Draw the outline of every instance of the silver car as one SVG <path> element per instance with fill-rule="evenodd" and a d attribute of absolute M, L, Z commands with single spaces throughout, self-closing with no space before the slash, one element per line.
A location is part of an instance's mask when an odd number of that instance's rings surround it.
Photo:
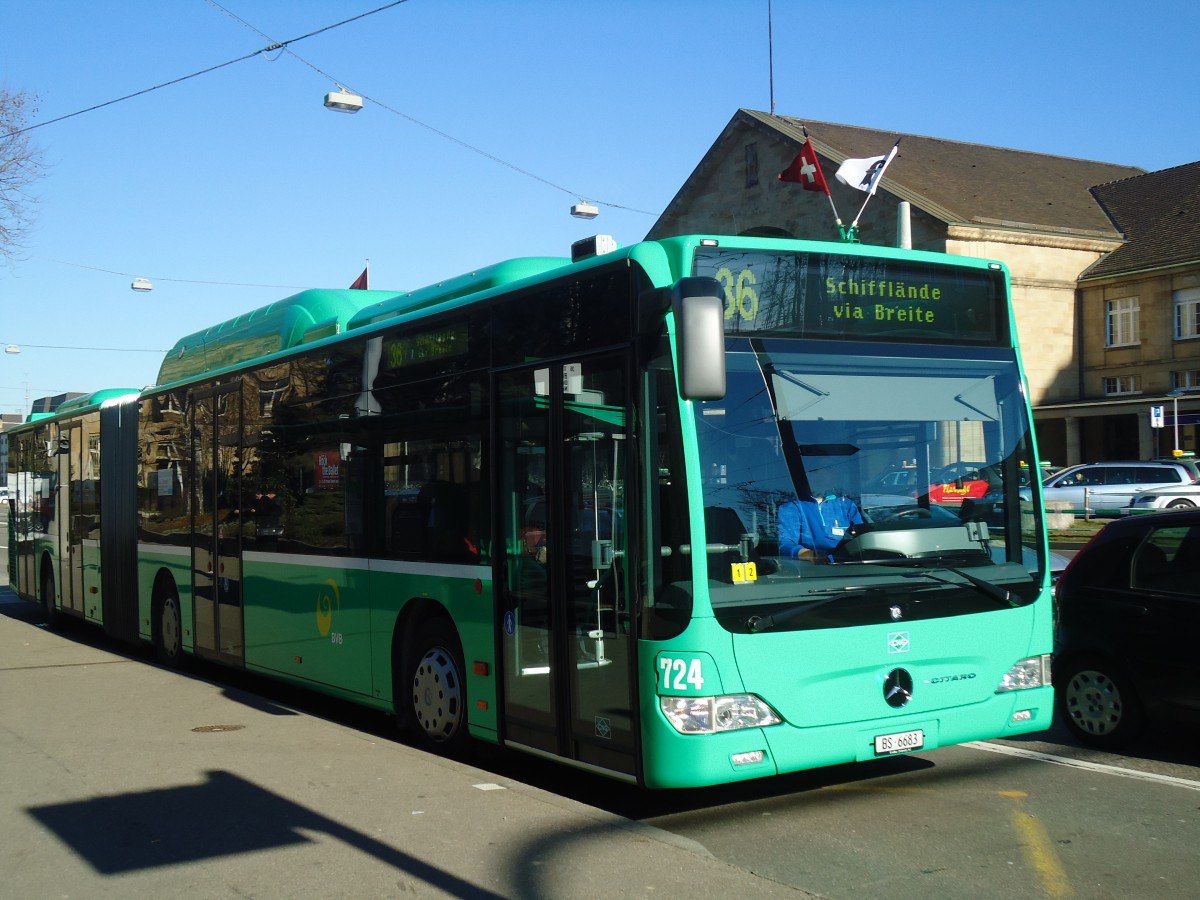
<path fill-rule="evenodd" d="M 1126 508 L 1130 507 L 1135 495 L 1147 490 L 1176 489 L 1193 483 L 1196 478 L 1194 471 L 1186 464 L 1174 461 L 1106 461 L 1071 466 L 1047 479 L 1043 484 L 1043 493 L 1046 503 L 1066 504 L 1077 515 L 1083 515 L 1087 512 L 1103 515 L 1119 514 Z M 1022 487 L 1021 496 L 1028 500 L 1029 489 Z"/>

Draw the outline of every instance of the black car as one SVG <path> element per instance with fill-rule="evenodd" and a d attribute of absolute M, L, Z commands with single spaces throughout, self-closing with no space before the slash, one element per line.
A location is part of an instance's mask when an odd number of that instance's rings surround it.
<path fill-rule="evenodd" d="M 1160 713 L 1200 722 L 1200 509 L 1136 516 L 1108 523 L 1074 558 L 1058 582 L 1056 597 L 1058 615 L 1053 676 L 1060 713 L 1074 734 L 1094 746 L 1115 747 L 1134 739 L 1148 717 Z"/>

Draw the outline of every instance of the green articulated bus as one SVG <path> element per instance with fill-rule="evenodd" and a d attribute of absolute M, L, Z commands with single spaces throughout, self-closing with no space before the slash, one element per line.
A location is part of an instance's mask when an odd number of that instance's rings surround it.
<path fill-rule="evenodd" d="M 1038 459 L 1003 265 L 922 251 L 758 237 L 684 236 L 614 249 L 610 239 L 578 242 L 571 258 L 514 259 L 412 292 L 310 290 L 184 338 L 167 354 L 153 388 L 88 394 L 10 432 L 10 578 L 53 621 L 75 616 L 125 640 L 149 642 L 166 665 L 196 657 L 294 682 L 391 713 L 420 746 L 458 756 L 474 741 L 489 741 L 653 788 L 710 785 L 1044 729 L 1051 723 L 1052 612 L 1040 496 L 1020 500 L 1021 470 Z"/>

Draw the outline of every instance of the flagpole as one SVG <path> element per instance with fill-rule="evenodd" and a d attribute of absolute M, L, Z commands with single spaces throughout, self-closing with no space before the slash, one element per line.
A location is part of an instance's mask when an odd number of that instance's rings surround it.
<path fill-rule="evenodd" d="M 840 234 L 844 235 L 845 231 L 830 190 L 827 181 L 825 181 L 825 192 L 837 225 Z M 811 139 L 806 127 L 802 125 L 801 128 L 806 144 L 811 147 L 815 157 L 816 151 L 815 146 L 812 145 Z"/>

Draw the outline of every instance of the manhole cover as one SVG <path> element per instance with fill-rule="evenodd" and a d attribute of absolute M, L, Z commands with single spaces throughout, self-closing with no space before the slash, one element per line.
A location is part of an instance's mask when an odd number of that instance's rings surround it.
<path fill-rule="evenodd" d="M 211 733 L 228 732 L 240 730 L 246 726 L 241 725 L 207 725 L 196 727 L 190 730 L 197 733 Z"/>

